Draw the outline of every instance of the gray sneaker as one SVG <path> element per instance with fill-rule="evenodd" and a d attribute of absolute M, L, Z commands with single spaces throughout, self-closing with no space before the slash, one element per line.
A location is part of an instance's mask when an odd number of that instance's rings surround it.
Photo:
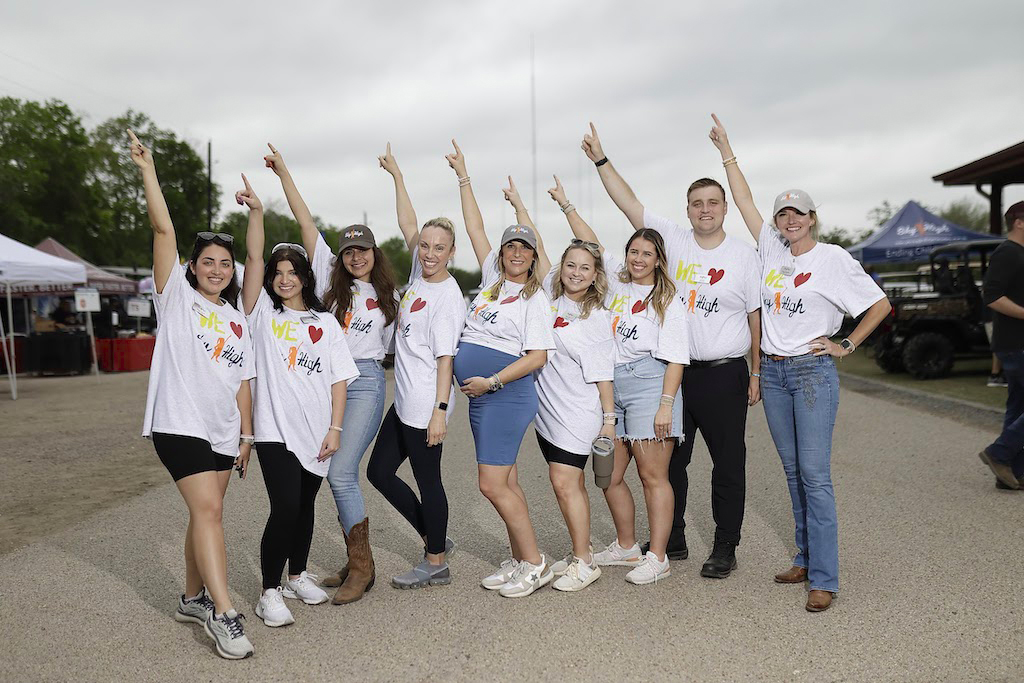
<path fill-rule="evenodd" d="M 445 547 L 444 552 L 446 561 L 450 559 L 454 552 L 456 547 L 454 542 L 451 538 L 446 536 L 445 543 Z M 427 549 L 424 545 L 424 560 L 426 560 L 427 554 Z"/>
<path fill-rule="evenodd" d="M 441 565 L 434 565 L 425 561 L 403 574 L 393 577 L 391 582 L 393 587 L 401 589 L 415 589 L 433 585 L 448 585 L 451 581 L 451 577 L 448 562 Z"/>
<path fill-rule="evenodd" d="M 252 655 L 254 651 L 252 644 L 245 635 L 241 621 L 245 618 L 233 609 L 216 618 L 212 613 L 207 619 L 204 626 L 205 632 L 214 640 L 217 652 L 222 657 L 228 659 L 243 659 Z"/>
<path fill-rule="evenodd" d="M 196 598 L 186 600 L 183 594 L 179 599 L 179 603 L 176 611 L 174 615 L 174 620 L 184 623 L 189 622 L 202 625 L 214 612 L 214 603 L 209 597 L 204 588 Z"/>

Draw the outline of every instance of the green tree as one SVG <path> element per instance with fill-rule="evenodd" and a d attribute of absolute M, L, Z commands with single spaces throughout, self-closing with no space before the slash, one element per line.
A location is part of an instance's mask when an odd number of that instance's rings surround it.
<path fill-rule="evenodd" d="M 395 276 L 396 282 L 401 288 L 407 282 L 411 271 L 411 253 L 403 237 L 396 236 L 388 239 L 378 246 L 390 262 Z"/>
<path fill-rule="evenodd" d="M 481 272 L 479 269 L 472 271 L 465 270 L 455 267 L 449 268 L 450 274 L 455 278 L 463 293 L 463 295 L 480 286 Z"/>
<path fill-rule="evenodd" d="M 963 227 L 979 232 L 989 232 L 989 207 L 981 203 L 965 197 L 949 204 L 937 212 L 939 216 Z"/>
<path fill-rule="evenodd" d="M 0 99 L 0 226 L 5 234 L 32 247 L 50 235 L 87 259 L 97 259 L 102 253 L 97 242 L 104 230 L 101 193 L 91 176 L 95 154 L 80 118 L 65 104 L 56 100 L 40 103 L 5 97 Z"/>

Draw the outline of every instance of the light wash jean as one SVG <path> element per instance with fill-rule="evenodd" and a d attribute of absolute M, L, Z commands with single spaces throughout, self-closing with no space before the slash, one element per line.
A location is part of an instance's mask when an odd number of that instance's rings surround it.
<path fill-rule="evenodd" d="M 810 589 L 837 592 L 839 588 L 838 526 L 834 492 L 830 474 L 832 438 L 839 401 L 839 381 L 833 357 L 804 355 L 779 360 L 763 357 L 761 368 L 761 390 L 767 422 L 786 474 L 794 515 L 797 552 L 793 560 L 794 566 L 807 568 Z"/>
<path fill-rule="evenodd" d="M 346 533 L 366 517 L 364 500 L 359 484 L 359 469 L 361 460 L 378 431 L 382 421 L 385 401 L 386 383 L 385 373 L 380 362 L 373 359 L 361 359 L 354 361 L 361 375 L 348 386 L 340 448 L 331 458 L 327 478 L 338 509 L 339 519 Z"/>

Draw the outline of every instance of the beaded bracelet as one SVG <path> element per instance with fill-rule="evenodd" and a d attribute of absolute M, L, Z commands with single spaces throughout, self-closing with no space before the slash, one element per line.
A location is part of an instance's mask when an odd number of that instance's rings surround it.
<path fill-rule="evenodd" d="M 459 186 L 462 187 L 469 185 L 471 181 L 470 176 L 465 176 L 467 177 L 458 178 L 459 182 Z"/>

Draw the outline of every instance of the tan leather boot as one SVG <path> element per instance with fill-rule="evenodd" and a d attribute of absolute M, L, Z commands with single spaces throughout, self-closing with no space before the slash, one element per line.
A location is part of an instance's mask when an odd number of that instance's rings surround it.
<path fill-rule="evenodd" d="M 346 563 L 336 574 L 326 577 L 321 583 L 322 586 L 327 587 L 338 587 L 342 585 L 347 577 L 349 572 L 349 566 L 347 560 Z M 343 526 L 342 529 L 347 548 L 349 545 L 348 534 L 345 532 Z"/>
<path fill-rule="evenodd" d="M 348 574 L 332 599 L 332 604 L 345 604 L 359 600 L 373 586 L 375 579 L 375 568 L 369 541 L 368 530 L 368 518 L 352 527 L 347 537 L 349 558 L 348 567 Z"/>

